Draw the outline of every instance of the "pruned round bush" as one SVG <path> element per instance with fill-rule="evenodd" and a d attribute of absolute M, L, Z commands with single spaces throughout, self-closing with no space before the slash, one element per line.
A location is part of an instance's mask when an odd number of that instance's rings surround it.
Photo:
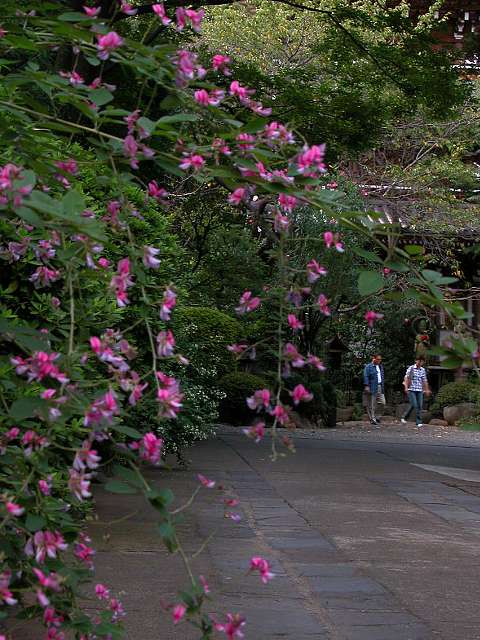
<path fill-rule="evenodd" d="M 441 411 L 444 407 L 454 405 L 465 402 L 480 402 L 480 386 L 470 382 L 462 381 L 448 383 L 441 387 L 431 408 L 434 411 Z"/>
<path fill-rule="evenodd" d="M 252 413 L 248 408 L 246 404 L 246 397 L 253 395 L 254 391 L 258 389 L 268 388 L 268 382 L 262 377 L 246 372 L 239 371 L 230 373 L 221 378 L 217 383 L 221 391 L 226 395 L 220 402 L 220 419 L 224 422 L 238 425 L 242 424 L 246 424 L 252 420 Z"/>

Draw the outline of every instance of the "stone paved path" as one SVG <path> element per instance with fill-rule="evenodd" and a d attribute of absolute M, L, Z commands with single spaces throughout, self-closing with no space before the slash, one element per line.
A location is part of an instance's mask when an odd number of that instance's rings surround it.
<path fill-rule="evenodd" d="M 452 484 L 452 480 L 375 450 L 349 449 L 346 444 L 305 438 L 298 440 L 298 453 L 272 464 L 266 446 L 258 446 L 231 431 L 219 439 L 198 445 L 192 452 L 192 469 L 172 472 L 152 471 L 148 476 L 160 486 L 171 486 L 180 500 L 185 500 L 196 485 L 195 474 L 197 470 L 225 485 L 240 502 L 241 523 L 222 518 L 223 508 L 217 491 L 202 491 L 199 503 L 180 528 L 188 552 L 198 549 L 198 535 L 207 536 L 218 524 L 218 530 L 206 552 L 195 561 L 195 572 L 206 576 L 211 585 L 216 607 L 224 611 L 239 611 L 247 617 L 246 640 L 480 640 L 479 577 L 480 496 L 468 491 L 469 483 Z M 160 604 L 175 597 L 175 590 L 185 582 L 178 557 L 167 556 L 155 532 L 155 513 L 132 496 L 113 496 L 97 492 L 98 508 L 101 521 L 118 518 L 119 502 L 124 513 L 139 510 L 133 519 L 114 524 L 98 524 L 91 527 L 98 549 L 98 578 L 125 590 L 122 598 L 129 613 L 127 620 L 128 640 L 198 639 L 185 624 L 175 629 Z M 252 555 L 262 555 L 272 561 L 276 579 L 264 586 L 256 575 L 245 575 Z"/>

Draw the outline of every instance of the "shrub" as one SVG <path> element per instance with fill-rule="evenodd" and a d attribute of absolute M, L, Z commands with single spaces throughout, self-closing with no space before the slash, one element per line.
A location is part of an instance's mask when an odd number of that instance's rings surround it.
<path fill-rule="evenodd" d="M 460 382 L 452 382 L 441 387 L 431 408 L 434 411 L 441 411 L 444 407 L 464 402 L 480 402 L 480 388 L 478 385 L 468 382 L 462 381 Z"/>
<path fill-rule="evenodd" d="M 302 403 L 298 406 L 297 410 L 300 415 L 310 420 L 320 421 L 323 427 L 334 428 L 336 424 L 337 396 L 335 387 L 331 382 L 325 379 L 319 379 L 319 380 L 308 383 L 308 390 L 315 394 L 312 402 Z"/>
<path fill-rule="evenodd" d="M 178 350 L 188 358 L 191 364 L 190 370 L 195 371 L 195 377 L 206 382 L 213 382 L 233 369 L 234 361 L 232 356 L 227 349 L 228 345 L 239 341 L 242 337 L 242 325 L 234 318 L 216 309 L 204 307 L 193 307 L 179 307 L 174 318 L 173 329 L 177 338 Z"/>
<path fill-rule="evenodd" d="M 252 412 L 248 409 L 245 399 L 253 394 L 255 390 L 269 387 L 268 381 L 258 376 L 245 372 L 231 372 L 218 381 L 219 389 L 224 392 L 225 396 L 220 402 L 220 420 L 233 424 L 248 424 L 252 418 Z"/>

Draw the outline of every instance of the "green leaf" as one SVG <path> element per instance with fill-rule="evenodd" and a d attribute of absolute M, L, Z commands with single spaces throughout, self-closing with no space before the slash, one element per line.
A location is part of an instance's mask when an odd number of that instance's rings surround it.
<path fill-rule="evenodd" d="M 10 415 L 16 420 L 20 421 L 30 417 L 34 416 L 37 411 L 46 406 L 46 402 L 42 399 L 37 397 L 24 397 L 13 402 L 10 408 Z"/>
<path fill-rule="evenodd" d="M 131 485 L 140 489 L 144 487 L 142 480 L 133 470 L 119 465 L 115 465 L 113 469 L 114 474 L 122 478 L 126 482 Z"/>
<path fill-rule="evenodd" d="M 104 488 L 108 491 L 112 493 L 121 494 L 137 494 L 137 489 L 126 483 L 118 480 L 111 480 L 104 485 Z"/>
<path fill-rule="evenodd" d="M 26 518 L 25 527 L 32 533 L 40 530 L 45 527 L 47 523 L 45 517 L 35 514 L 29 513 Z"/>
<path fill-rule="evenodd" d="M 152 490 L 146 493 L 146 496 L 149 501 L 154 507 L 159 509 L 163 509 L 167 507 L 173 502 L 174 498 L 173 492 L 169 489 L 163 489 L 161 490 Z"/>
<path fill-rule="evenodd" d="M 112 101 L 113 99 L 113 94 L 104 88 L 99 88 L 91 91 L 89 97 L 92 102 L 98 106 L 102 106 Z"/>
<path fill-rule="evenodd" d="M 378 255 L 371 251 L 366 250 L 360 247 L 352 246 L 352 251 L 356 254 L 370 261 L 377 262 L 375 263 L 383 264 L 383 261 Z"/>
<path fill-rule="evenodd" d="M 174 123 L 183 122 L 197 122 L 200 118 L 198 115 L 189 113 L 180 113 L 178 114 L 169 115 L 161 117 L 156 123 L 156 126 L 164 127 L 162 126 L 167 125 Z"/>
<path fill-rule="evenodd" d="M 362 271 L 359 276 L 358 281 L 358 288 L 360 295 L 364 296 L 369 295 L 378 291 L 383 288 L 384 284 L 384 279 L 380 273 L 372 271 Z"/>
<path fill-rule="evenodd" d="M 74 22 L 89 21 L 93 19 L 83 13 L 77 12 L 67 12 L 62 14 L 57 17 L 58 20 L 64 22 Z"/>
<path fill-rule="evenodd" d="M 176 551 L 178 547 L 175 538 L 175 531 L 173 527 L 170 522 L 162 522 L 158 527 L 159 532 L 166 547 L 172 553 Z"/>
<path fill-rule="evenodd" d="M 142 434 L 138 431 L 136 429 L 122 425 L 115 424 L 111 426 L 111 429 L 119 433 L 121 433 L 130 437 L 137 439 L 142 437 Z"/>
<path fill-rule="evenodd" d="M 393 261 L 389 261 L 385 263 L 385 267 L 387 267 L 394 271 L 405 273 L 409 271 L 409 267 L 405 264 L 401 262 Z"/>
<path fill-rule="evenodd" d="M 86 208 L 86 204 L 85 200 L 81 194 L 77 190 L 73 189 L 69 189 L 62 199 L 62 209 L 66 216 L 70 217 L 74 217 L 79 216 L 82 211 Z"/>
<path fill-rule="evenodd" d="M 452 356 L 446 358 L 441 360 L 441 366 L 446 367 L 444 368 L 452 369 L 459 368 L 463 363 L 463 359 L 458 357 Z"/>
<path fill-rule="evenodd" d="M 415 256 L 420 255 L 424 253 L 424 249 L 425 248 L 420 245 L 406 245 L 405 244 L 404 249 L 410 256 Z"/>

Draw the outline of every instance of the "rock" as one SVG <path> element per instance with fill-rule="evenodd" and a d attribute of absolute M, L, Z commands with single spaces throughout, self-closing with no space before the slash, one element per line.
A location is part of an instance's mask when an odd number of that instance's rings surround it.
<path fill-rule="evenodd" d="M 455 424 L 460 418 L 472 416 L 476 414 L 476 405 L 473 403 L 466 402 L 464 403 L 460 403 L 456 405 L 448 406 L 444 408 L 443 413 L 444 420 L 446 420 L 449 425 Z"/>
<path fill-rule="evenodd" d="M 351 420 L 353 415 L 354 409 L 353 405 L 352 407 L 338 408 L 337 407 L 336 421 L 339 422 L 347 422 Z"/>
<path fill-rule="evenodd" d="M 446 420 L 435 418 L 434 418 L 430 420 L 429 424 L 433 426 L 448 426 L 448 422 Z"/>
<path fill-rule="evenodd" d="M 432 413 L 427 410 L 422 410 L 422 423 L 425 424 L 430 424 L 432 419 Z"/>

